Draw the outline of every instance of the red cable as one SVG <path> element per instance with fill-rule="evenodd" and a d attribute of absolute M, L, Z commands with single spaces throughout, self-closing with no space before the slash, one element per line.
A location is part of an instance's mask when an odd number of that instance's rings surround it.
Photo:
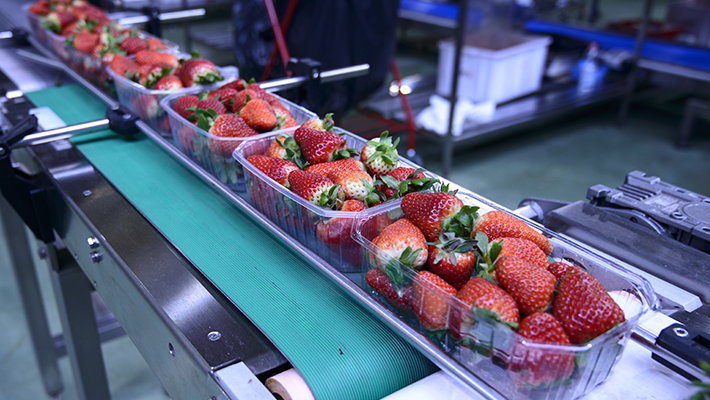
<path fill-rule="evenodd" d="M 395 82 L 397 83 L 399 95 L 407 118 L 408 136 L 408 150 L 415 150 L 416 129 L 410 105 L 408 101 L 407 95 L 401 92 L 401 77 L 399 69 L 395 59 L 393 58 L 391 62 L 391 68 L 394 78 Z"/>
<path fill-rule="evenodd" d="M 287 33 L 296 10 L 299 0 L 290 0 L 285 14 L 284 19 L 281 24 L 281 29 L 284 35 Z M 277 44 L 274 44 L 267 64 L 262 75 L 261 81 L 265 81 L 269 79 L 275 63 L 276 59 L 278 55 L 278 49 Z M 284 65 L 284 69 L 286 70 L 286 65 Z"/>
<path fill-rule="evenodd" d="M 279 22 L 277 14 L 272 0 L 264 0 L 267 11 L 274 33 L 276 41 L 284 66 L 288 66 L 288 61 L 290 58 L 289 52 L 287 47 L 285 41 Z M 290 76 L 290 72 L 287 70 L 287 76 Z"/>

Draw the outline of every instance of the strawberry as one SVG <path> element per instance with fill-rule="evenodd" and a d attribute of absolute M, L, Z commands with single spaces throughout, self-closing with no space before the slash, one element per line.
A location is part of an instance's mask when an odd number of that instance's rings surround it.
<path fill-rule="evenodd" d="M 580 268 L 571 268 L 562 277 L 557 288 L 557 294 L 553 306 L 553 314 L 561 324 L 573 344 L 581 344 L 591 340 L 604 333 L 614 326 L 625 321 L 624 312 L 608 293 L 599 281 L 590 274 Z"/>
<path fill-rule="evenodd" d="M 277 137 L 271 144 L 264 155 L 270 157 L 294 161 L 300 168 L 305 164 L 300 148 L 296 142 L 292 135 L 283 135 Z M 309 171 L 313 173 L 318 171 Z M 327 175 L 322 173 L 321 173 L 323 175 Z"/>
<path fill-rule="evenodd" d="M 44 17 L 42 24 L 42 26 L 56 33 L 60 33 L 63 28 L 71 24 L 76 21 L 76 17 L 70 12 L 57 9 L 57 10 L 51 12 Z"/>
<path fill-rule="evenodd" d="M 199 85 L 217 82 L 224 79 L 219 70 L 212 62 L 202 59 L 191 59 L 181 66 L 179 75 L 185 87 L 191 87 L 194 85 Z"/>
<path fill-rule="evenodd" d="M 207 110 L 211 109 L 215 111 L 219 115 L 226 114 L 227 110 L 225 106 L 218 100 L 212 99 L 201 100 L 196 106 L 196 109 Z"/>
<path fill-rule="evenodd" d="M 401 208 L 407 218 L 420 228 L 429 242 L 435 241 L 439 236 L 440 232 L 453 232 L 460 237 L 469 237 L 477 207 L 464 206 L 462 201 L 453 194 L 446 192 L 416 192 L 405 195 L 402 199 Z"/>
<path fill-rule="evenodd" d="M 518 387 L 526 387 L 543 388 L 570 377 L 574 369 L 575 363 L 575 358 L 573 353 L 564 349 L 542 348 L 519 342 L 515 342 L 508 367 L 509 374 Z M 521 321 L 517 333 L 529 342 L 543 344 L 566 346 L 570 346 L 570 341 L 561 324 L 550 314 L 538 312 L 528 316 Z"/>
<path fill-rule="evenodd" d="M 250 126 L 255 130 L 259 132 L 267 132 L 272 130 L 278 126 L 278 120 L 271 106 L 265 101 L 261 99 L 252 99 L 242 108 L 239 114 L 247 123 Z"/>
<path fill-rule="evenodd" d="M 391 272 L 392 268 L 387 267 L 394 266 L 395 271 L 399 269 L 396 264 L 390 265 L 391 260 L 398 260 L 403 264 L 416 270 L 420 269 L 427 260 L 428 254 L 428 250 L 425 237 L 419 229 L 408 219 L 404 218 L 396 221 L 385 228 L 373 243 L 376 248 L 375 264 L 384 271 Z M 399 283 L 402 278 L 392 280 Z"/>
<path fill-rule="evenodd" d="M 493 283 L 480 277 L 473 277 L 458 291 L 457 298 L 465 305 L 465 309 L 479 308 L 489 310 L 496 314 L 497 318 L 502 322 L 510 324 L 517 324 L 520 318 L 518 306 L 511 295 Z M 458 338 L 461 332 L 457 329 L 461 327 L 454 324 L 452 331 Z"/>
<path fill-rule="evenodd" d="M 378 185 L 378 190 L 382 191 L 387 198 L 399 198 L 408 193 L 415 192 L 424 191 L 432 188 L 437 183 L 441 183 L 436 179 L 426 177 L 423 172 L 425 170 L 405 167 L 398 167 L 391 171 L 386 175 L 378 177 L 383 184 Z"/>
<path fill-rule="evenodd" d="M 136 73 L 139 67 L 139 65 L 132 60 L 124 56 L 116 54 L 111 63 L 111 69 L 115 72 L 121 76 L 125 77 L 128 75 L 132 75 Z"/>
<path fill-rule="evenodd" d="M 173 75 L 169 75 L 164 77 L 157 81 L 154 88 L 156 90 L 174 90 L 183 88 L 182 83 L 179 78 Z"/>
<path fill-rule="evenodd" d="M 197 95 L 188 95 L 178 99 L 175 103 L 174 109 L 178 114 L 187 119 L 193 121 L 196 119 L 193 116 L 195 112 L 187 109 L 191 108 L 195 108 L 196 110 L 197 105 L 200 101 Z"/>
<path fill-rule="evenodd" d="M 475 224 L 475 230 L 485 233 L 489 238 L 493 240 L 504 237 L 512 237 L 528 239 L 533 242 L 539 247 L 549 256 L 552 252 L 552 245 L 547 238 L 521 220 L 505 212 L 504 211 L 491 211 L 485 214 L 478 219 Z"/>
<path fill-rule="evenodd" d="M 385 273 L 378 269 L 374 268 L 369 270 L 366 274 L 365 279 L 368 285 L 374 289 L 378 294 L 384 298 L 395 307 L 401 310 L 405 310 L 410 309 L 409 303 L 411 298 L 411 286 L 405 286 L 402 295 L 398 294 L 392 287 L 392 284 L 389 278 Z"/>
<path fill-rule="evenodd" d="M 135 57 L 135 61 L 140 65 L 159 65 L 164 66 L 168 68 L 172 71 L 178 67 L 179 63 L 177 57 L 174 55 L 169 53 L 165 53 L 148 50 L 141 50 L 136 53 Z"/>
<path fill-rule="evenodd" d="M 371 174 L 378 176 L 386 175 L 399 166 L 399 158 L 396 148 L 399 142 L 399 137 L 393 144 L 391 137 L 388 137 L 388 131 L 384 131 L 380 137 L 370 140 L 361 151 L 361 159 L 368 169 Z"/>
<path fill-rule="evenodd" d="M 48 1 L 44 0 L 40 0 L 36 2 L 31 6 L 29 11 L 33 14 L 41 16 L 46 16 L 51 11 L 50 8 Z"/>
<path fill-rule="evenodd" d="M 260 99 L 257 93 L 250 89 L 245 89 L 240 91 L 235 95 L 232 110 L 233 112 L 237 113 L 245 106 L 248 101 L 255 99 Z"/>
<path fill-rule="evenodd" d="M 476 265 L 476 254 L 473 250 L 475 245 L 474 241 L 455 238 L 451 232 L 447 234 L 441 234 L 439 238 L 433 243 L 429 243 L 428 252 L 428 265 L 430 270 L 441 277 L 458 290 L 466 284 L 470 279 Z"/>
<path fill-rule="evenodd" d="M 84 29 L 78 34 L 74 37 L 73 44 L 74 48 L 79 51 L 85 53 L 91 53 L 96 46 L 99 40 L 99 35 L 91 33 L 87 30 Z"/>
<path fill-rule="evenodd" d="M 289 128 L 298 127 L 299 123 L 293 118 L 291 118 L 287 117 L 282 119 L 277 112 L 277 118 L 279 118 L 279 124 L 278 129 L 285 129 Z"/>
<path fill-rule="evenodd" d="M 299 145 L 306 160 L 310 165 L 336 160 L 340 158 L 348 158 L 353 152 L 347 149 L 347 144 L 344 138 L 335 133 L 300 127 L 294 131 L 294 138 Z"/>
<path fill-rule="evenodd" d="M 544 269 L 548 269 L 550 262 L 548 258 L 542 250 L 534 243 L 526 239 L 509 237 L 496 239 L 495 241 L 501 244 L 501 249 L 498 257 L 503 257 L 508 255 L 518 257 L 533 263 L 538 266 Z"/>
<path fill-rule="evenodd" d="M 166 68 L 159 65 L 143 65 L 139 67 L 139 68 L 134 78 L 138 80 L 138 83 L 145 87 L 149 89 L 153 89 L 156 83 L 170 72 L 165 69 Z"/>
<path fill-rule="evenodd" d="M 337 208 L 339 197 L 339 187 L 326 177 L 321 175 L 304 171 L 297 170 L 289 173 L 289 182 L 294 193 L 312 203 L 325 208 Z"/>
<path fill-rule="evenodd" d="M 253 91 L 256 92 L 259 98 L 263 98 L 263 97 L 266 93 L 266 91 L 260 87 L 258 83 L 254 82 L 253 78 L 245 88 Z"/>
<path fill-rule="evenodd" d="M 553 294 L 557 280 L 552 274 L 545 269 L 523 259 L 512 256 L 506 256 L 497 258 L 495 265 L 496 279 L 501 288 L 507 291 L 515 300 L 519 307 L 520 311 L 523 315 L 530 315 L 536 312 L 542 312 L 546 310 L 552 302 Z"/>
<path fill-rule="evenodd" d="M 272 158 L 260 155 L 252 155 L 246 159 L 249 162 L 269 177 L 281 185 L 288 187 L 288 178 L 290 171 L 299 170 L 298 166 L 294 163 L 290 161 L 281 159 Z"/>
<path fill-rule="evenodd" d="M 320 220 L 316 227 L 316 232 L 319 239 L 335 252 L 340 255 L 342 260 L 346 261 L 356 266 L 360 265 L 362 258 L 362 251 L 360 246 L 352 239 L 351 234 L 352 227 L 354 220 L 354 216 L 348 217 L 336 217 L 332 218 L 326 222 Z M 342 207 L 339 211 L 350 212 L 354 213 L 362 211 L 366 208 L 365 204 L 357 200 L 349 199 L 344 201 Z"/>
<path fill-rule="evenodd" d="M 146 43 L 144 40 L 137 37 L 130 36 L 127 37 L 120 43 L 119 48 L 124 51 L 129 55 L 137 54 L 139 52 L 146 49 Z"/>
<path fill-rule="evenodd" d="M 332 172 L 344 171 L 353 170 L 358 170 L 365 171 L 364 164 L 358 160 L 354 158 L 347 158 L 338 160 L 311 165 L 305 168 L 306 171 L 327 175 Z"/>
<path fill-rule="evenodd" d="M 218 137 L 216 138 L 210 137 L 208 141 L 208 149 L 213 153 L 220 157 L 231 158 L 233 151 L 243 142 L 240 140 L 224 140 L 230 138 L 240 138 L 252 136 L 258 133 L 252 129 L 236 114 L 227 114 L 217 115 L 214 110 L 208 110 L 209 118 L 205 118 L 202 113 L 198 111 L 198 126 L 203 129 L 208 131 L 211 135 Z"/>
<path fill-rule="evenodd" d="M 156 38 L 151 38 L 147 39 L 146 45 L 148 50 L 155 51 L 162 51 L 166 50 L 166 47 L 162 41 Z"/>
<path fill-rule="evenodd" d="M 375 190 L 372 178 L 368 173 L 362 170 L 348 170 L 344 171 L 338 171 L 330 172 L 327 176 L 336 184 L 340 186 L 340 190 L 344 192 L 345 197 L 349 199 L 355 199 L 363 202 L 367 205 L 371 205 L 379 203 L 384 200 Z"/>
<path fill-rule="evenodd" d="M 241 78 L 239 78 L 234 81 L 230 82 L 229 82 L 221 86 L 220 88 L 223 89 L 229 88 L 234 89 L 238 92 L 243 90 L 246 89 L 247 85 L 246 81 Z"/>
<path fill-rule="evenodd" d="M 432 331 L 446 329 L 449 309 L 449 303 L 457 294 L 457 290 L 440 277 L 429 271 L 419 271 L 412 284 L 411 306 L 423 328 Z"/>
<path fill-rule="evenodd" d="M 574 268 L 578 268 L 577 266 L 564 262 L 555 262 L 548 265 L 547 270 L 555 276 L 559 280 L 569 269 Z"/>
<path fill-rule="evenodd" d="M 208 98 L 213 99 L 217 99 L 224 104 L 228 111 L 232 109 L 232 103 L 234 100 L 236 94 L 236 90 L 229 88 L 221 88 L 216 90 L 209 93 Z"/>
<path fill-rule="evenodd" d="M 322 119 L 316 118 L 312 118 L 303 123 L 301 126 L 305 128 L 317 130 L 322 131 L 334 132 L 333 128 L 334 126 L 334 122 L 332 118 L 333 114 L 329 113 Z"/>

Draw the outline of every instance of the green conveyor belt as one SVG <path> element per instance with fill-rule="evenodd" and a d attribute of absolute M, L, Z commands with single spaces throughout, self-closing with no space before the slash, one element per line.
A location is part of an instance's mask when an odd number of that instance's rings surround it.
<path fill-rule="evenodd" d="M 379 399 L 433 372 L 435 368 L 429 361 L 330 282 L 311 265 L 221 195 L 215 191 L 143 135 L 136 140 L 123 140 L 115 137 L 109 130 L 73 140 L 84 155 L 213 282 L 270 337 L 302 374 L 318 399 Z M 69 85 L 26 94 L 36 105 L 49 107 L 69 125 L 104 117 L 106 106 L 80 86 Z"/>

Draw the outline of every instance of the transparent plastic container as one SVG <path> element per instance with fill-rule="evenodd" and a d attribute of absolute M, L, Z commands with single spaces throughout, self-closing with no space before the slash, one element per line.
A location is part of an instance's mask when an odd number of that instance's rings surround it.
<path fill-rule="evenodd" d="M 524 399 L 566 400 L 580 397 L 604 381 L 618 361 L 633 330 L 646 313 L 659 307 L 658 300 L 648 281 L 624 269 L 612 260 L 600 257 L 586 249 L 532 222 L 524 220 L 549 238 L 554 247 L 552 257 L 572 261 L 585 269 L 600 281 L 607 291 L 611 292 L 625 313 L 626 321 L 616 326 L 586 344 L 565 346 L 529 342 L 506 325 L 473 311 L 458 299 L 418 278 L 415 271 L 395 261 L 396 268 L 403 276 L 401 283 L 392 283 L 393 290 L 403 293 L 414 284 L 421 286 L 424 292 L 443 300 L 448 304 L 446 330 L 429 332 L 420 325 L 413 310 L 423 306 L 410 299 L 411 310 L 390 302 L 375 292 L 365 281 L 365 275 L 370 268 L 378 268 L 372 263 L 379 253 L 372 241 L 385 227 L 404 216 L 400 207 L 401 199 L 359 213 L 353 225 L 352 236 L 366 250 L 362 260 L 362 274 L 358 284 L 423 334 L 436 343 L 453 358 L 509 399 Z M 573 370 L 569 378 L 530 387 L 530 371 L 515 368 L 521 361 L 542 357 L 574 358 Z M 479 214 L 494 210 L 509 211 L 468 191 L 460 191 L 457 195 L 465 204 L 480 207 Z"/>
<path fill-rule="evenodd" d="M 241 192 L 245 191 L 245 180 L 242 168 L 232 156 L 232 152 L 243 142 L 258 139 L 269 136 L 282 131 L 275 131 L 264 133 L 247 138 L 233 138 L 217 137 L 198 127 L 193 123 L 187 120 L 174 111 L 175 102 L 185 94 L 176 94 L 165 98 L 159 104 L 169 117 L 173 140 L 176 147 L 211 174 L 227 185 L 230 189 Z M 287 108 L 299 124 L 317 116 L 316 114 L 277 95 L 273 94 Z"/>
<path fill-rule="evenodd" d="M 172 137 L 171 121 L 165 110 L 160 104 L 161 100 L 171 95 L 179 96 L 206 91 L 210 91 L 226 83 L 234 80 L 238 78 L 239 74 L 238 68 L 233 66 L 220 67 L 219 69 L 225 80 L 209 85 L 196 86 L 175 90 L 151 90 L 118 74 L 108 66 L 104 69 L 114 83 L 119 103 L 125 106 L 138 115 L 141 120 L 145 122 L 152 128 L 166 137 Z"/>
<path fill-rule="evenodd" d="M 252 204 L 271 220 L 339 271 L 346 273 L 359 273 L 363 249 L 351 238 L 350 233 L 356 212 L 329 210 L 309 202 L 273 180 L 245 160 L 252 155 L 263 155 L 275 138 L 281 134 L 292 134 L 296 127 L 281 133 L 274 133 L 245 142 L 235 150 L 234 157 L 243 167 L 246 180 L 246 191 Z M 367 140 L 349 132 L 336 128 L 339 132 L 343 132 L 349 148 L 360 150 L 366 145 Z M 402 167 L 421 168 L 417 165 L 400 157 Z M 382 205 L 371 208 L 371 210 L 380 209 Z M 431 173 L 426 172 L 429 177 L 437 177 Z"/>
<path fill-rule="evenodd" d="M 69 47 L 66 42 L 66 38 L 43 27 L 41 23 L 41 17 L 30 12 L 29 11 L 31 4 L 27 4 L 25 7 L 27 13 L 30 26 L 37 39 L 41 44 L 50 49 L 56 54 L 61 61 L 68 62 L 71 60 L 71 55 L 69 52 Z"/>

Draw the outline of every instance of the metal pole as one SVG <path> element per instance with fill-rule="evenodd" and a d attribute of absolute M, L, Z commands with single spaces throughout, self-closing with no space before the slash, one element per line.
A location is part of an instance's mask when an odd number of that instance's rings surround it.
<path fill-rule="evenodd" d="M 206 12 L 204 8 L 199 8 L 201 9 L 185 10 L 171 12 L 159 13 L 158 19 L 162 22 L 167 21 L 186 20 L 200 18 L 205 16 Z M 133 25 L 147 22 L 149 21 L 149 17 L 145 15 L 138 15 L 134 16 L 123 17 L 118 20 L 118 22 L 123 25 Z"/>
<path fill-rule="evenodd" d="M 626 93 L 623 99 L 617 122 L 617 125 L 622 125 L 626 120 L 636 83 L 639 68 L 638 65 L 645 39 L 648 22 L 652 5 L 652 0 L 645 0 L 641 25 L 638 32 L 635 45 L 634 54 L 632 59 L 633 67 L 627 79 Z"/>
<path fill-rule="evenodd" d="M 357 77 L 367 75 L 370 67 L 368 63 L 359 65 L 321 72 L 320 77 L 322 83 L 327 83 L 335 81 Z M 307 81 L 307 77 L 291 77 L 262 82 L 258 83 L 260 87 L 266 90 L 281 91 L 297 87 L 303 84 Z"/>
<path fill-rule="evenodd" d="M 452 75 L 452 84 L 449 97 L 450 107 L 447 131 L 444 143 L 442 173 L 442 177 L 448 177 L 451 167 L 453 155 L 453 121 L 458 94 L 459 68 L 461 57 L 461 53 L 463 45 L 463 38 L 465 30 L 467 9 L 468 0 L 459 0 L 459 10 L 458 23 L 455 32 L 455 54 Z"/>
<path fill-rule="evenodd" d="M 41 144 L 63 139 L 69 139 L 69 138 L 89 133 L 108 128 L 110 120 L 106 119 L 99 120 L 73 125 L 32 134 L 27 136 L 12 146 L 14 148 L 18 148 Z"/>

